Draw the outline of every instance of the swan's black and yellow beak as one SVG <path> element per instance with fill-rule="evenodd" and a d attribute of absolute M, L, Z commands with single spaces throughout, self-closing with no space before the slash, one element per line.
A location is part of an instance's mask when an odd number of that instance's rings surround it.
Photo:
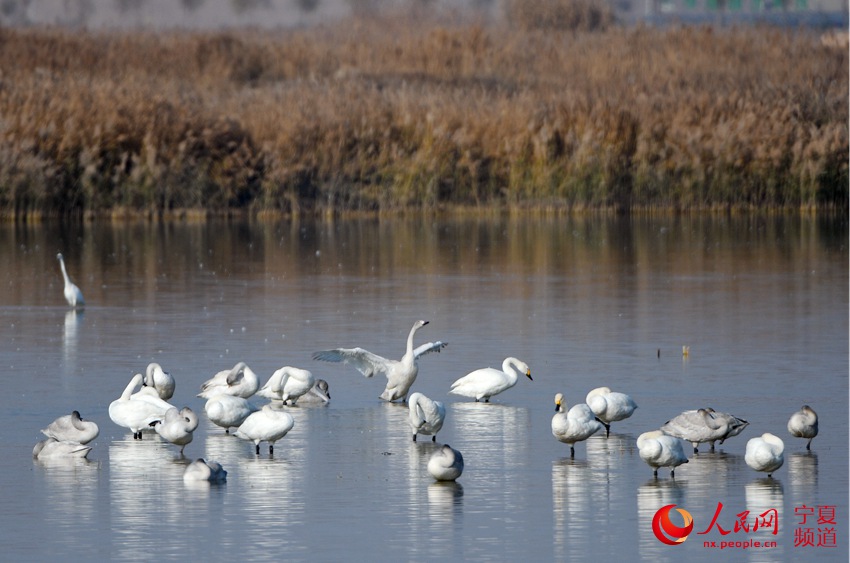
<path fill-rule="evenodd" d="M 531 374 L 530 369 L 528 369 L 525 375 L 529 378 L 528 379 L 533 381 Z"/>
<path fill-rule="evenodd" d="M 555 404 L 556 408 L 555 409 L 557 413 L 559 411 L 561 406 L 561 402 L 560 401 L 556 401 Z"/>

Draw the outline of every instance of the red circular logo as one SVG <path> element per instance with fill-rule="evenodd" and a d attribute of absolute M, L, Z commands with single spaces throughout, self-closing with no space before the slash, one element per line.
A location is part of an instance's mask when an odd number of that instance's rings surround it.
<path fill-rule="evenodd" d="M 683 518 L 684 523 L 681 527 L 674 524 L 670 519 L 670 511 L 677 505 L 671 504 L 661 507 L 655 514 L 652 521 L 652 528 L 655 535 L 659 541 L 669 545 L 676 545 L 685 541 L 693 529 L 693 519 L 689 512 L 680 508 L 675 508 Z"/>

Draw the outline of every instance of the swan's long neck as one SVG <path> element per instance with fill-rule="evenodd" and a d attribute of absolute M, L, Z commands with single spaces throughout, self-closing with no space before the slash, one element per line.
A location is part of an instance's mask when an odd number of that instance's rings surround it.
<path fill-rule="evenodd" d="M 121 399 L 124 400 L 130 400 L 132 394 L 136 387 L 138 386 L 141 376 L 140 374 L 136 374 L 131 380 L 127 386 L 122 394 Z"/>
<path fill-rule="evenodd" d="M 503 361 L 502 368 L 503 372 L 507 374 L 512 384 L 517 382 L 518 377 L 518 372 L 514 369 L 516 366 L 514 358 L 508 358 Z"/>
<path fill-rule="evenodd" d="M 405 361 L 414 362 L 414 351 L 413 342 L 415 334 L 419 327 L 418 325 L 414 325 L 411 330 L 408 337 L 407 342 L 406 352 L 404 358 Z"/>

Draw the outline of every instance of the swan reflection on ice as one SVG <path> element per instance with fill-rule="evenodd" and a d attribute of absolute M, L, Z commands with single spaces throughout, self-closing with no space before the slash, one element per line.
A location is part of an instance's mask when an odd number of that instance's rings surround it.
<path fill-rule="evenodd" d="M 448 526 L 454 526 L 457 519 L 462 517 L 464 488 L 458 481 L 438 481 L 428 485 L 427 492 L 429 516 L 432 526 L 432 530 L 437 527 L 444 529 Z"/>
<path fill-rule="evenodd" d="M 660 508 L 672 504 L 679 506 L 686 505 L 685 493 L 691 487 L 680 480 L 667 479 L 661 480 L 652 477 L 638 487 L 637 496 L 638 521 L 639 545 L 640 559 L 645 561 L 662 560 L 670 554 L 670 547 L 660 542 L 654 534 L 650 525 L 656 513 Z"/>

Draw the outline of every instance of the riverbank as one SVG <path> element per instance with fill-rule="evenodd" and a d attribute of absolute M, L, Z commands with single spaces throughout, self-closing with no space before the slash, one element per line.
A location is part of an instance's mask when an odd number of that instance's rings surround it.
<path fill-rule="evenodd" d="M 389 19 L 290 32 L 153 33 L 127 32 L 115 34 L 36 29 L 0 31 L 0 213 L 7 217 L 92 216 L 134 214 L 163 215 L 186 209 L 193 213 L 314 214 L 454 208 L 637 209 L 847 209 L 848 198 L 848 53 L 807 32 L 771 29 L 621 28 L 605 22 L 593 31 L 533 26 L 505 27 Z"/>

